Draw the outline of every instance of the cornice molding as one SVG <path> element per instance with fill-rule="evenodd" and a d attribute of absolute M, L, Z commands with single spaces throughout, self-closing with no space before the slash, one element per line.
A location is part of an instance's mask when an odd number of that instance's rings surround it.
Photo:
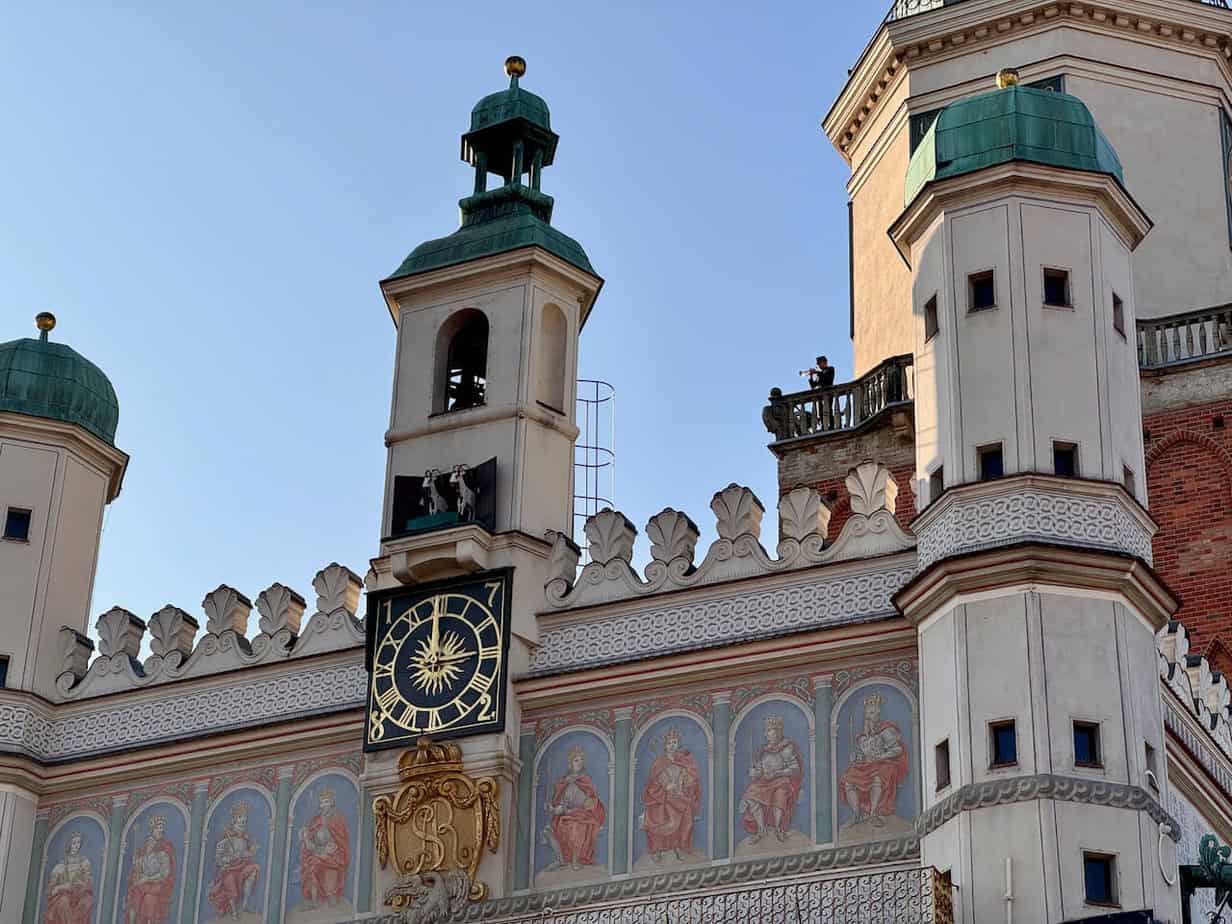
<path fill-rule="evenodd" d="M 127 454 L 74 424 L 30 415 L 0 412 L 0 436 L 46 445 L 50 444 L 70 452 L 108 479 L 107 503 L 111 502 L 119 495 L 129 459 Z"/>

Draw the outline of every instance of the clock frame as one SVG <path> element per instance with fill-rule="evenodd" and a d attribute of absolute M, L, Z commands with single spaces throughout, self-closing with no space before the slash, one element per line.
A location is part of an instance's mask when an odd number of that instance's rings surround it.
<path fill-rule="evenodd" d="M 503 569 L 433 583 L 373 592 L 367 598 L 365 665 L 368 673 L 364 751 L 413 746 L 421 737 L 441 740 L 501 731 L 505 724 L 512 569 Z"/>

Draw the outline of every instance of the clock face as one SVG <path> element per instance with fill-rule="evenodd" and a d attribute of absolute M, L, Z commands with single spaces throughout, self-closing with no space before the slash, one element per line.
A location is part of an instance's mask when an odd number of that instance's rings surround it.
<path fill-rule="evenodd" d="M 509 620 L 507 611 L 509 572 L 499 572 L 446 584 L 370 595 L 368 619 L 369 683 L 365 749 L 405 746 L 421 736 L 442 739 L 503 729 Z"/>

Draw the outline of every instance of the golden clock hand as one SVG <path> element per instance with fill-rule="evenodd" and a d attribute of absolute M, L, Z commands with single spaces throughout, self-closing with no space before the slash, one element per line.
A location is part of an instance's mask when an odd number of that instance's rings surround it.
<path fill-rule="evenodd" d="M 432 607 L 432 629 L 430 645 L 430 650 L 433 654 L 439 652 L 439 628 L 440 606 L 440 596 L 438 595 L 433 598 Z"/>
<path fill-rule="evenodd" d="M 449 663 L 466 659 L 473 656 L 474 652 L 464 650 L 459 652 L 448 654 L 442 654 L 438 656 L 437 661 L 443 663 Z"/>

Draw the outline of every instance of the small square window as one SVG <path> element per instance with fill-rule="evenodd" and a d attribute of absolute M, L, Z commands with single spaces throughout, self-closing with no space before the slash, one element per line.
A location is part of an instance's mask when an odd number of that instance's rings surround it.
<path fill-rule="evenodd" d="M 1159 772 L 1157 764 L 1157 757 L 1155 748 L 1148 742 L 1144 742 L 1146 777 L 1149 785 L 1155 790 L 1159 791 Z"/>
<path fill-rule="evenodd" d="M 935 746 L 935 760 L 936 790 L 940 791 L 950 786 L 951 780 L 949 743 L 947 738 Z"/>
<path fill-rule="evenodd" d="M 0 656 L 0 688 L 5 688 L 7 685 L 7 675 L 9 667 L 9 656 Z"/>
<path fill-rule="evenodd" d="M 1053 450 L 1054 472 L 1058 477 L 1076 477 L 1078 473 L 1077 446 L 1073 443 L 1053 442 Z"/>
<path fill-rule="evenodd" d="M 1126 491 L 1132 496 L 1136 496 L 1136 478 L 1133 469 L 1127 466 L 1123 466 L 1123 483 Z"/>
<path fill-rule="evenodd" d="M 1102 767 L 1102 759 L 1100 747 L 1100 730 L 1098 724 L 1085 722 L 1075 721 L 1073 725 L 1074 755 L 1075 765 L 1082 767 Z"/>
<path fill-rule="evenodd" d="M 1124 307 L 1122 299 L 1114 292 L 1112 296 L 1113 324 L 1115 330 L 1124 338 L 1126 335 L 1125 330 Z"/>
<path fill-rule="evenodd" d="M 928 300 L 924 307 L 924 316 L 925 338 L 926 342 L 931 340 L 936 336 L 939 331 L 939 322 L 938 313 L 937 298 L 935 295 Z"/>
<path fill-rule="evenodd" d="M 1091 904 L 1116 905 L 1115 876 L 1115 857 L 1105 854 L 1083 852 L 1085 894 L 1086 902 Z"/>
<path fill-rule="evenodd" d="M 944 472 L 943 466 L 938 466 L 931 474 L 929 478 L 929 501 L 932 502 L 938 500 L 945 489 Z"/>
<path fill-rule="evenodd" d="M 990 309 L 996 307 L 994 271 L 991 270 L 968 275 L 969 303 L 969 311 L 977 311 Z"/>
<path fill-rule="evenodd" d="M 1012 766 L 1017 764 L 1016 733 L 1016 726 L 1013 720 L 990 723 L 991 752 L 992 756 L 991 767 L 997 767 Z"/>
<path fill-rule="evenodd" d="M 1003 456 L 1002 447 L 999 443 L 978 448 L 977 453 L 979 464 L 980 480 L 984 481 L 998 479 L 1004 476 Z"/>
<path fill-rule="evenodd" d="M 1068 270 L 1044 268 L 1043 277 L 1044 304 L 1053 307 L 1072 307 L 1070 288 L 1070 275 Z"/>
<path fill-rule="evenodd" d="M 5 539 L 17 541 L 28 541 L 31 518 L 31 511 L 27 509 L 9 508 L 6 514 L 3 537 Z"/>

